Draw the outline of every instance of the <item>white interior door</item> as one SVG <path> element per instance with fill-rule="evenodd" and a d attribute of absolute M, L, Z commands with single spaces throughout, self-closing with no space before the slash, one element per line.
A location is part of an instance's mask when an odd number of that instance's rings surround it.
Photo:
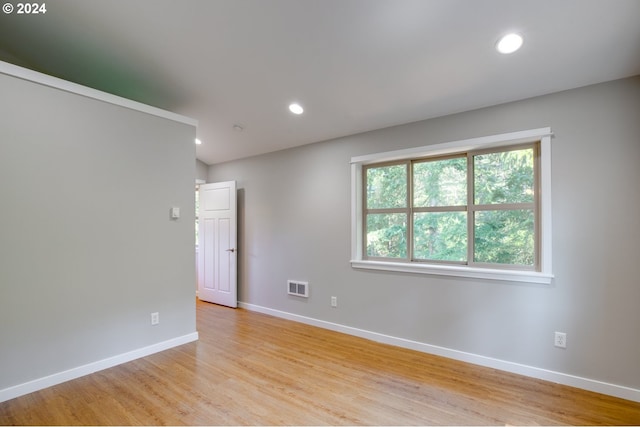
<path fill-rule="evenodd" d="M 198 266 L 198 296 L 201 300 L 231 307 L 237 307 L 237 231 L 236 208 L 236 181 L 207 184 L 199 185 L 199 235 Z"/>

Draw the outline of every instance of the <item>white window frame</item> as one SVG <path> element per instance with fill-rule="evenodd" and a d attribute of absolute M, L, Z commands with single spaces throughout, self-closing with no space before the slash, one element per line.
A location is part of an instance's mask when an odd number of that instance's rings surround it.
<path fill-rule="evenodd" d="M 541 128 L 450 142 L 421 147 L 353 157 L 351 161 L 351 263 L 352 268 L 427 274 L 542 284 L 550 284 L 554 277 L 552 273 L 551 214 L 551 128 Z M 484 268 L 461 265 L 437 264 L 372 260 L 364 259 L 362 243 L 364 230 L 363 217 L 363 178 L 362 169 L 364 165 L 424 157 L 439 156 L 483 149 L 505 147 L 525 143 L 531 143 L 539 141 L 540 157 L 540 216 L 539 221 L 540 271 Z"/>

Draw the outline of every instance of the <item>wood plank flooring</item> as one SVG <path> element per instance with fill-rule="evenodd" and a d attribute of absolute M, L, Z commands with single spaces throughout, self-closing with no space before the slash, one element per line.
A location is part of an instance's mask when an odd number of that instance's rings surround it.
<path fill-rule="evenodd" d="M 235 310 L 198 301 L 197 314 L 200 340 L 15 399 L 0 404 L 0 425 L 14 425 L 630 425 L 640 425 L 640 404 L 369 341 L 240 309 Z"/>

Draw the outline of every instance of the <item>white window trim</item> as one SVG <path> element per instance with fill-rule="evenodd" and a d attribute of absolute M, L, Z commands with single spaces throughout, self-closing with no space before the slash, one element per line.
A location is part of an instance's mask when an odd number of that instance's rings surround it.
<path fill-rule="evenodd" d="M 428 146 L 353 157 L 351 161 L 351 262 L 352 268 L 427 274 L 542 284 L 550 284 L 553 278 L 552 270 L 551 241 L 551 141 L 552 133 L 550 127 L 535 129 L 436 144 Z M 494 148 L 536 141 L 540 141 L 540 246 L 541 250 L 540 271 L 480 268 L 465 266 L 371 260 L 364 259 L 362 246 L 363 228 L 362 166 L 368 164 L 412 158 L 451 154 L 487 148 Z"/>

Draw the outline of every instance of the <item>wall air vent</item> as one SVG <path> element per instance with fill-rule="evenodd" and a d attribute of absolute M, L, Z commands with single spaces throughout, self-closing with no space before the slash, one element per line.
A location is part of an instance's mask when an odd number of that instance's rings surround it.
<path fill-rule="evenodd" d="M 287 280 L 287 286 L 288 294 L 303 297 L 308 297 L 309 283 L 295 280 Z"/>

